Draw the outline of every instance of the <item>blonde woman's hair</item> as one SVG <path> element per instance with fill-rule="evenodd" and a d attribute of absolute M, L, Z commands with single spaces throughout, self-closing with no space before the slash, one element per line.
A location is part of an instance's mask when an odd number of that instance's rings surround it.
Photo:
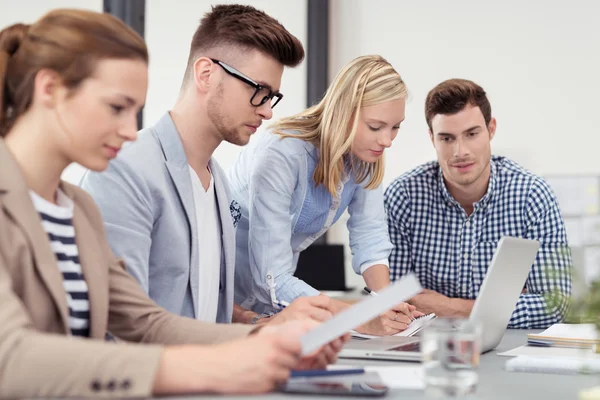
<path fill-rule="evenodd" d="M 350 152 L 357 128 L 360 108 L 400 99 L 406 97 L 407 89 L 401 77 L 384 57 L 376 55 L 357 57 L 344 67 L 337 75 L 320 102 L 300 113 L 280 120 L 272 126 L 274 132 L 280 135 L 282 139 L 288 137 L 298 138 L 312 143 L 318 149 L 319 159 L 313 175 L 316 186 L 323 184 L 333 196 L 336 192 L 336 187 L 345 176 L 348 162 L 354 172 L 357 182 L 361 183 L 368 179 L 366 189 L 373 189 L 381 184 L 384 173 L 384 158 L 380 158 L 374 163 L 366 163 L 352 156 Z"/>

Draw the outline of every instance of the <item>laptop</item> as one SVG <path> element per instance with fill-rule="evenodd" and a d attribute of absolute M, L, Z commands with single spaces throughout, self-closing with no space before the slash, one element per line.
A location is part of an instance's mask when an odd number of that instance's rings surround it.
<path fill-rule="evenodd" d="M 504 236 L 499 242 L 483 282 L 471 313 L 469 319 L 482 322 L 482 353 L 492 350 L 499 344 L 503 336 L 536 257 L 539 247 L 539 241 Z M 344 347 L 339 354 L 339 358 L 358 358 L 407 361 L 421 361 L 419 342 L 420 337 L 404 337 L 388 336 L 369 339 L 353 337 Z"/>

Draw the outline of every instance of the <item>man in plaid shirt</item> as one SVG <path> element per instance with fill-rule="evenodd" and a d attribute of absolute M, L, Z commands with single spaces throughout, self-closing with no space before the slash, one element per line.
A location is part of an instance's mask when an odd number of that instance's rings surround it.
<path fill-rule="evenodd" d="M 491 107 L 485 92 L 479 85 L 467 80 L 453 79 L 439 84 L 427 96 L 425 110 L 431 140 L 437 153 L 438 160 L 420 166 L 396 179 L 385 191 L 385 197 L 390 237 L 395 247 L 390 257 L 390 275 L 393 281 L 412 271 L 416 273 L 425 290 L 410 301 L 422 312 L 434 312 L 439 316 L 469 316 L 499 240 L 506 235 L 540 241 L 540 249 L 509 324 L 511 328 L 545 328 L 563 319 L 571 292 L 571 259 L 563 220 L 554 194 L 543 179 L 527 171 L 508 158 L 492 156 L 490 143 L 496 131 L 496 120 L 491 115 Z M 559 293 L 559 301 L 551 306 L 546 303 L 546 294 Z"/>

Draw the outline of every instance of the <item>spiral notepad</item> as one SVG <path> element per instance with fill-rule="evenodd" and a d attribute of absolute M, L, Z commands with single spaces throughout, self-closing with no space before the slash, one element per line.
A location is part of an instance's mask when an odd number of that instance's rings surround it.
<path fill-rule="evenodd" d="M 428 322 L 436 318 L 436 316 L 434 313 L 430 313 L 417 318 L 409 325 L 407 329 L 393 336 L 401 336 L 408 337 L 413 336 L 422 330 L 426 326 Z"/>
<path fill-rule="evenodd" d="M 436 316 L 434 313 L 430 313 L 417 318 L 409 325 L 407 329 L 392 336 L 404 337 L 408 337 L 416 335 L 419 332 L 428 324 L 428 322 L 436 318 Z M 352 337 L 368 339 L 381 337 L 372 335 L 362 334 L 353 330 L 352 329 L 351 333 Z"/>

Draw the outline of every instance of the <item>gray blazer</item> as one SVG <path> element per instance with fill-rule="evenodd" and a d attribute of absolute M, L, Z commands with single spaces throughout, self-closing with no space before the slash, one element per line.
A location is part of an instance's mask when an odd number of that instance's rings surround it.
<path fill-rule="evenodd" d="M 179 134 L 168 112 L 154 126 L 142 130 L 137 141 L 126 146 L 105 172 L 99 173 L 87 171 L 80 184 L 93 198 L 99 206 L 104 220 L 109 243 L 114 253 L 125 261 L 128 270 L 154 301 L 172 313 L 195 318 L 198 300 L 203 295 L 199 292 L 199 250 L 195 207 L 187 159 Z M 235 234 L 233 214 L 239 209 L 231 200 L 226 176 L 216 161 L 212 158 L 209 165 L 212 171 L 222 230 L 222 255 L 217 322 L 231 322 L 234 292 Z"/>

